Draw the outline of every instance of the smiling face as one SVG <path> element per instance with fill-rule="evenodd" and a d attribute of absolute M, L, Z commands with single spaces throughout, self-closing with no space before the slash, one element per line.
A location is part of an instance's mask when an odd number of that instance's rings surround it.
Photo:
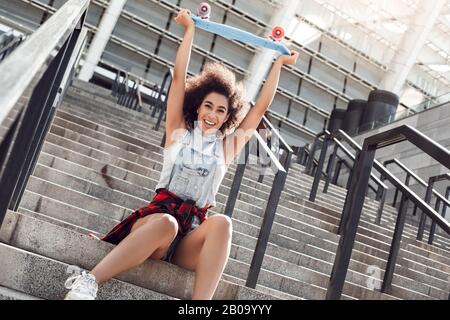
<path fill-rule="evenodd" d="M 197 110 L 198 115 L 197 119 L 199 126 L 203 132 L 208 134 L 217 132 L 228 119 L 229 116 L 228 111 L 228 101 L 227 97 L 221 94 L 215 92 L 211 92 L 206 96 L 201 104 Z"/>

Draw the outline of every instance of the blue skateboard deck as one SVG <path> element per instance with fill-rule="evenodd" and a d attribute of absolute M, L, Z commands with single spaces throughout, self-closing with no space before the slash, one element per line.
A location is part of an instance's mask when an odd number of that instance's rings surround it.
<path fill-rule="evenodd" d="M 192 16 L 195 26 L 199 28 L 218 35 L 230 40 L 238 40 L 245 43 L 277 51 L 285 55 L 290 55 L 290 51 L 284 44 L 277 42 L 261 37 L 255 35 L 237 28 L 218 23 L 203 19 L 197 16 Z"/>

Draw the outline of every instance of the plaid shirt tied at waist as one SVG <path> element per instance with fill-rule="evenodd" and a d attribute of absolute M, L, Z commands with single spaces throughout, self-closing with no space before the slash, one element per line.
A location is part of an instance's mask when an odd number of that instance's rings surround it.
<path fill-rule="evenodd" d="M 118 224 L 107 234 L 101 240 L 117 245 L 121 241 L 129 234 L 133 225 L 138 219 L 154 213 L 166 213 L 171 215 L 176 218 L 179 227 L 178 234 L 186 235 L 191 229 L 194 216 L 198 217 L 201 225 L 208 217 L 207 208 L 198 208 L 193 200 L 184 200 L 166 189 L 157 189 L 157 193 L 151 202 L 145 207 L 132 212 L 128 217 Z"/>

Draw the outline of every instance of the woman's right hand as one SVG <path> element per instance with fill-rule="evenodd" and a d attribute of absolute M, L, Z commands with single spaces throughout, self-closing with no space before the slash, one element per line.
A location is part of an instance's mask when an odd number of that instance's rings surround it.
<path fill-rule="evenodd" d="M 185 29 L 192 28 L 194 28 L 194 23 L 191 17 L 191 11 L 187 9 L 181 9 L 178 13 L 176 17 L 174 19 L 176 23 L 181 25 L 185 27 Z"/>

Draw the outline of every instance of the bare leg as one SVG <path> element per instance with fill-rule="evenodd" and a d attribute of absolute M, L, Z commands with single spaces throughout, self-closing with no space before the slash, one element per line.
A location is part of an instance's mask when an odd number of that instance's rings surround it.
<path fill-rule="evenodd" d="M 231 240 L 232 232 L 231 219 L 224 215 L 216 215 L 209 218 L 191 233 L 181 240 L 173 259 L 173 263 L 191 271 L 195 271 L 195 279 L 194 288 L 192 296 L 192 300 L 203 299 L 212 299 L 213 296 L 227 262 L 231 246 Z"/>
<path fill-rule="evenodd" d="M 177 222 L 174 217 L 167 214 L 153 214 L 146 217 L 139 219 L 133 226 L 129 235 L 124 239 L 107 255 L 102 260 L 91 272 L 96 278 L 98 283 L 104 282 L 110 279 L 116 275 L 140 264 L 150 257 L 156 259 L 163 257 L 172 242 L 176 236 L 178 228 Z"/>

